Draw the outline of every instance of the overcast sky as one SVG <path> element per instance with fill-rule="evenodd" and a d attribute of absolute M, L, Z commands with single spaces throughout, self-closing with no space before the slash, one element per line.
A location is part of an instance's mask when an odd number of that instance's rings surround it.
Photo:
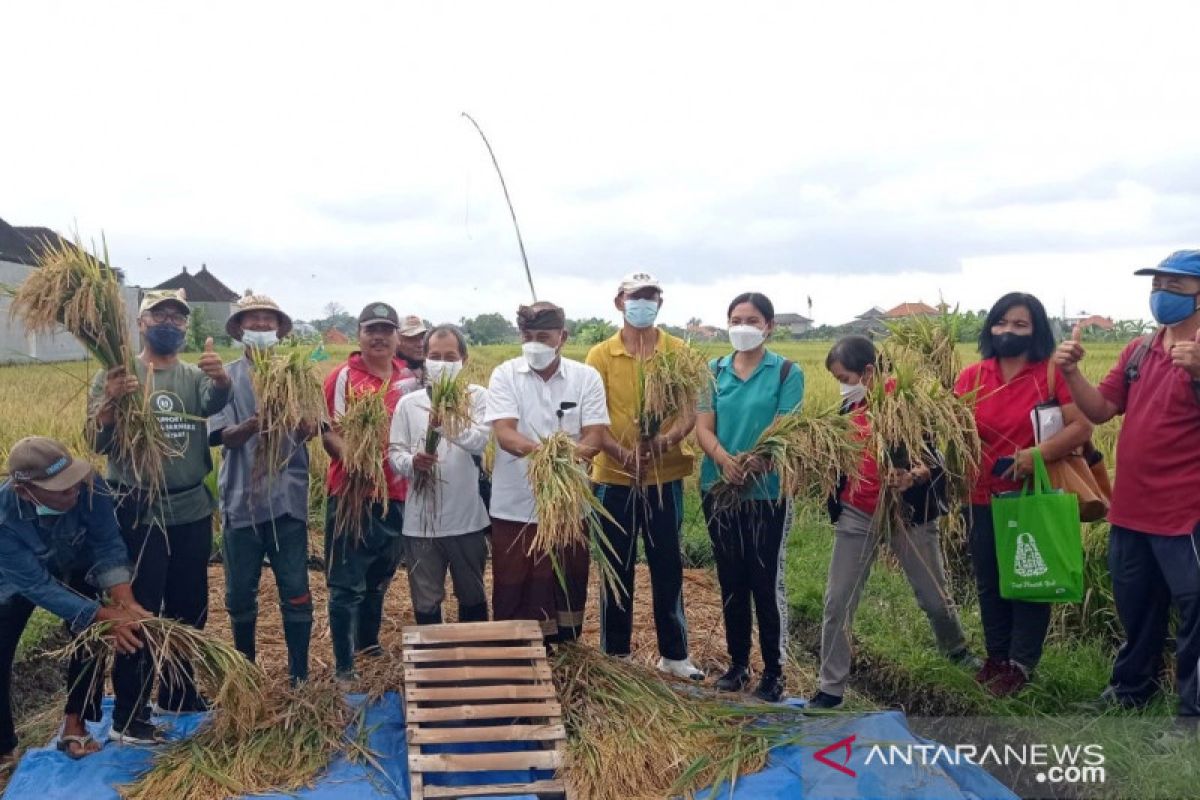
<path fill-rule="evenodd" d="M 1200 88 L 1195 39 L 1200 9 L 1195 3 L 763 3 L 539 2 L 135 3 L 9 2 L 0 9 L 0 73 L 4 78 L 0 217 L 10 223 L 106 233 L 114 260 L 136 284 L 151 285 L 203 262 L 232 288 L 270 292 L 299 318 L 316 317 L 331 299 L 353 310 L 376 298 L 438 322 L 495 310 L 510 316 L 528 296 L 511 222 L 485 148 L 460 111 L 476 116 L 495 147 L 511 191 L 540 297 L 556 301 L 572 316 L 617 316 L 610 303 L 621 273 L 646 268 L 667 285 L 662 321 L 722 323 L 727 301 L 742 290 L 766 291 L 780 311 L 809 312 L 820 322 L 839 324 L 869 307 L 921 300 L 981 308 L 1015 288 L 1036 293 L 1053 309 L 1147 318 L 1147 281 L 1130 274 L 1179 248 L 1200 247 Z"/>

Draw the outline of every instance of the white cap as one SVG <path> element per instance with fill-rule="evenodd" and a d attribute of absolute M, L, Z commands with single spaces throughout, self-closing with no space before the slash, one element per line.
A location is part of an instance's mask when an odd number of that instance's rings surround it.
<path fill-rule="evenodd" d="M 651 274 L 646 272 L 635 272 L 627 275 L 623 278 L 618 291 L 624 294 L 632 293 L 647 288 L 652 288 L 661 292 L 662 288 L 657 278 Z"/>

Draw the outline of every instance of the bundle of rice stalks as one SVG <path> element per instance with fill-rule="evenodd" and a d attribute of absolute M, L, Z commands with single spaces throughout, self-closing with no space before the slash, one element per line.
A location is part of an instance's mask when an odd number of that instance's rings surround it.
<path fill-rule="evenodd" d="M 533 493 L 538 524 L 530 548 L 529 555 L 549 557 L 557 568 L 557 555 L 563 548 L 594 543 L 605 557 L 599 559 L 603 577 L 618 597 L 624 594 L 608 556 L 616 556 L 600 522 L 601 518 L 618 524 L 593 492 L 589 476 L 576 456 L 576 443 L 564 431 L 559 431 L 542 440 L 538 448 L 528 456 L 527 477 Z"/>
<path fill-rule="evenodd" d="M 886 323 L 889 335 L 885 348 L 885 361 L 908 360 L 920 364 L 932 374 L 946 390 L 952 390 L 962 366 L 957 350 L 957 345 L 963 325 L 956 308 L 954 312 L 946 312 L 934 317 L 914 316 Z"/>
<path fill-rule="evenodd" d="M 161 682 L 167 685 L 181 685 L 192 678 L 215 709 L 210 726 L 224 736 L 237 736 L 254 729 L 260 722 L 265 709 L 263 693 L 268 681 L 262 669 L 249 661 L 233 647 L 200 630 L 171 619 L 154 617 L 140 621 L 142 639 L 149 653 L 152 673 Z M 100 622 L 90 626 L 56 654 L 65 659 L 76 653 L 105 659 L 112 649 L 112 622 Z"/>
<path fill-rule="evenodd" d="M 799 710 L 770 706 L 731 706 L 690 689 L 668 684 L 647 669 L 611 658 L 583 645 L 560 646 L 555 652 L 553 671 L 569 740 L 565 778 L 580 798 L 629 798 L 636 800 L 681 796 L 690 798 L 710 785 L 717 795 L 723 785 L 732 788 L 741 775 L 761 770 L 771 749 L 803 742 L 797 730 L 801 716 Z"/>
<path fill-rule="evenodd" d="M 471 397 L 467 382 L 460 376 L 456 378 L 444 376 L 430 384 L 427 389 L 430 400 L 430 414 L 424 450 L 429 454 L 435 453 L 443 437 L 454 439 L 469 429 L 473 422 L 472 418 Z M 438 484 L 437 468 L 431 471 L 418 473 L 413 483 L 414 492 L 424 494 L 432 493 Z"/>
<path fill-rule="evenodd" d="M 879 466 L 881 478 L 892 468 L 908 469 L 917 464 L 941 464 L 944 468 L 945 493 L 950 512 L 944 515 L 944 525 L 962 527 L 961 509 L 969 502 L 970 485 L 981 459 L 981 446 L 969 398 L 959 398 L 935 376 L 909 361 L 894 362 L 891 379 L 876 381 L 868 395 L 868 413 L 871 431 L 869 446 Z M 907 526 L 906 511 L 899 492 L 885 488 L 881 492 L 876 515 L 877 528 L 885 534 Z"/>
<path fill-rule="evenodd" d="M 325 402 L 321 379 L 312 360 L 312 348 L 273 348 L 252 351 L 252 381 L 258 404 L 259 440 L 254 467 L 256 480 L 276 475 L 284 468 L 296 448 L 305 446 L 296 440 L 296 432 L 304 427 L 317 432 L 325 415 Z"/>
<path fill-rule="evenodd" d="M 779 416 L 760 436 L 753 448 L 736 456 L 736 460 L 743 466 L 755 457 L 769 463 L 771 472 L 779 476 L 782 496 L 823 501 L 837 490 L 840 478 L 857 479 L 862 455 L 862 443 L 849 418 L 838 413 L 835 408 L 816 412 L 802 411 Z M 716 510 L 730 510 L 746 498 L 755 482 L 766 479 L 764 474 L 750 477 L 744 486 L 733 486 L 720 479 L 711 490 Z"/>
<path fill-rule="evenodd" d="M 58 238 L 41 240 L 35 267 L 23 283 L 11 292 L 13 297 L 10 314 L 32 333 L 53 333 L 60 325 L 81 342 L 106 371 L 118 367 L 125 367 L 130 375 L 136 375 L 136 354 L 127 337 L 127 319 L 119 281 L 113 270 L 107 266 L 108 255 L 105 243 L 102 250 L 103 258 L 87 252 L 76 234 L 74 245 Z M 153 387 L 147 382 L 140 391 L 126 396 L 115 407 L 115 433 L 109 457 L 127 468 L 152 506 L 165 487 L 164 465 L 167 460 L 179 455 L 178 448 L 169 443 L 147 401 Z M 88 436 L 95 437 L 95 413 L 88 417 Z"/>
<path fill-rule="evenodd" d="M 156 754 L 151 770 L 133 783 L 119 788 L 122 796 L 128 800 L 221 800 L 269 792 L 292 793 L 311 786 L 339 752 L 356 761 L 372 761 L 372 756 L 365 743 L 367 731 L 362 723 L 365 704 L 353 710 L 332 681 L 311 682 L 294 689 L 274 684 L 265 690 L 261 714 L 252 727 L 236 734 L 208 724 L 191 737 L 169 745 Z"/>
<path fill-rule="evenodd" d="M 334 525 L 335 537 L 347 536 L 357 542 L 363 538 L 368 509 L 375 504 L 387 502 L 388 481 L 384 462 L 390 419 L 385 402 L 386 384 L 378 391 L 347 391 L 345 412 L 334 423 L 343 441 L 342 464 L 345 471 L 345 482 L 338 499 Z"/>
<path fill-rule="evenodd" d="M 679 348 L 658 350 L 640 366 L 641 380 L 638 415 L 639 433 L 642 439 L 652 439 L 659 434 L 665 422 L 695 410 L 700 397 L 712 388 L 714 377 L 704 355 L 686 343 Z"/>

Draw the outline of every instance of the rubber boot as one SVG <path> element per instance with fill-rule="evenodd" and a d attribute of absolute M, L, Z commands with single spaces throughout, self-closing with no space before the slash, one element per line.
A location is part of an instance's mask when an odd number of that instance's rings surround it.
<path fill-rule="evenodd" d="M 312 624 L 311 620 L 304 621 L 293 621 L 283 623 L 283 631 L 288 653 L 288 662 L 289 674 L 293 685 L 303 682 L 308 679 L 309 658 Z"/>
<path fill-rule="evenodd" d="M 471 622 L 484 622 L 488 621 L 488 607 L 486 601 L 482 603 L 470 606 L 459 606 L 458 620 L 460 623 Z"/>

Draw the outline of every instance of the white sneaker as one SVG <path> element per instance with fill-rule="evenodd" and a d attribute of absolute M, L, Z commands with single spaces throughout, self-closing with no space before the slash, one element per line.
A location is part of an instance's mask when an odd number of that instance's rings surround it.
<path fill-rule="evenodd" d="M 672 660 L 664 657 L 659 659 L 657 666 L 658 670 L 676 677 L 696 681 L 702 681 L 706 674 L 692 663 L 689 658 L 678 660 Z"/>

